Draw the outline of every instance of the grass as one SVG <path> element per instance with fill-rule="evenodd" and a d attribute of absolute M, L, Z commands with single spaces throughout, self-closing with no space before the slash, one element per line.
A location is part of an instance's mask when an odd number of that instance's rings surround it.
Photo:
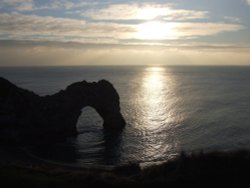
<path fill-rule="evenodd" d="M 94 169 L 88 169 L 74 170 L 61 167 L 53 167 L 48 165 L 23 163 L 0 164 L 0 187 L 30 187 L 34 188 L 47 187 L 45 188 L 54 187 L 52 188 L 58 187 L 62 188 L 67 187 L 73 188 L 88 187 L 140 187 L 192 187 L 250 187 L 250 151 L 238 151 L 234 152 L 217 152 L 193 154 L 189 155 L 183 153 L 177 158 L 162 164 L 149 167 L 142 170 L 135 164 L 131 164 L 127 166 L 119 167 L 111 171 Z"/>

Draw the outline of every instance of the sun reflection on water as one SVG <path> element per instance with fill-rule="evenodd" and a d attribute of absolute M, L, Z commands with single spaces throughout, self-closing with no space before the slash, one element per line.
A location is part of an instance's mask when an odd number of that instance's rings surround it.
<path fill-rule="evenodd" d="M 164 70 L 165 72 L 164 68 L 158 67 L 151 67 L 146 69 L 146 76 L 144 78 L 143 86 L 147 91 L 151 90 L 153 92 L 161 90 L 161 89 L 163 86 L 164 79 L 162 74 L 163 74 Z"/>
<path fill-rule="evenodd" d="M 147 128 L 151 128 L 154 129 L 162 125 L 162 123 L 166 122 L 167 105 L 166 105 L 168 98 L 167 99 L 168 87 L 168 82 L 167 78 L 165 74 L 165 68 L 161 67 L 147 67 L 145 71 L 145 75 L 143 78 L 142 92 L 144 96 L 143 97 L 143 103 L 145 111 L 144 120 L 147 125 Z"/>
<path fill-rule="evenodd" d="M 171 150 L 177 143 L 173 139 L 171 135 L 171 127 L 175 117 L 173 107 L 174 102 L 175 98 L 174 89 L 174 81 L 173 77 L 170 72 L 168 72 L 166 67 L 147 67 L 144 72 L 142 80 L 142 85 L 140 91 L 141 114 L 139 121 L 138 129 L 143 132 L 143 135 L 141 145 L 143 149 L 141 150 L 141 154 L 151 161 L 157 158 L 161 158 L 161 156 L 165 156 L 165 153 Z"/>

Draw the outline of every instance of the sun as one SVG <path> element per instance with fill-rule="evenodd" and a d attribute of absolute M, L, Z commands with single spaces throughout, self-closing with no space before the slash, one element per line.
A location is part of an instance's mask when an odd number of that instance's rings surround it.
<path fill-rule="evenodd" d="M 175 27 L 174 23 L 169 23 L 157 21 L 149 21 L 151 22 L 147 22 L 137 25 L 136 29 L 137 31 L 135 34 L 135 38 L 145 40 L 159 40 L 170 39 L 174 39 L 178 36 L 176 36 Z"/>

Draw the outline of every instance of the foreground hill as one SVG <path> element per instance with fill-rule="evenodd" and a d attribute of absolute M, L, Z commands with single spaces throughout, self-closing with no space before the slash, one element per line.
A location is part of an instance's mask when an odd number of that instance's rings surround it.
<path fill-rule="evenodd" d="M 203 153 L 190 155 L 182 153 L 178 158 L 160 165 L 152 166 L 142 170 L 138 166 L 133 164 L 126 166 L 116 168 L 112 170 L 88 169 L 77 169 L 47 164 L 42 164 L 31 162 L 16 162 L 0 163 L 0 187 L 61 187 L 59 188 L 69 187 L 73 188 L 77 187 L 171 187 L 250 187 L 250 175 L 249 171 L 250 167 L 250 151 L 238 151 L 236 152 L 216 152 L 204 154 Z"/>

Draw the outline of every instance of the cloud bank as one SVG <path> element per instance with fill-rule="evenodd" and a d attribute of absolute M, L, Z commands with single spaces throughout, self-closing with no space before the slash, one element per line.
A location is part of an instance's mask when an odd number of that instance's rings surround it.
<path fill-rule="evenodd" d="M 103 46 L 91 44 L 70 43 L 40 42 L 20 42 L 8 42 L 0 41 L 0 58 L 1 66 L 44 66 L 67 65 L 77 66 L 82 65 L 152 65 L 156 64 L 169 65 L 249 65 L 250 53 L 250 47 L 225 46 L 220 45 L 214 46 L 203 46 L 192 44 L 184 46 L 149 46 L 139 45 L 135 46 L 131 45 L 124 46 L 118 45 L 103 45 Z"/>
<path fill-rule="evenodd" d="M 170 4 L 165 1 L 157 1 L 157 3 L 149 3 L 149 1 L 110 1 L 90 0 L 82 1 L 76 0 L 72 1 L 64 0 L 41 1 L 35 0 L 1 0 L 0 11 L 0 66 L 15 65 L 79 65 L 86 64 L 90 65 L 109 64 L 148 64 L 155 62 L 166 64 L 207 64 L 231 64 L 235 63 L 244 65 L 249 63 L 250 55 L 247 40 L 247 32 L 249 27 L 243 17 L 232 12 L 225 14 L 226 11 L 214 12 L 205 5 L 202 10 L 199 6 L 178 6 L 178 4 Z M 250 0 L 245 0 L 239 3 L 246 9 L 250 8 L 246 4 L 250 5 Z M 222 1 L 230 4 L 227 0 Z M 53 62 L 55 58 L 58 62 Z"/>
<path fill-rule="evenodd" d="M 160 34 L 159 31 L 147 31 L 150 29 L 150 25 L 147 27 L 148 22 L 144 22 L 136 24 L 132 24 L 112 22 L 90 22 L 84 19 L 61 18 L 49 16 L 25 15 L 17 13 L 0 13 L 0 39 L 31 40 L 43 40 L 66 41 L 78 41 L 90 43 L 117 43 L 124 44 L 128 39 L 139 40 L 143 39 L 146 40 L 151 38 L 143 38 L 143 33 L 142 29 L 149 33 L 147 35 L 163 35 L 158 39 L 187 39 L 196 38 L 204 36 L 210 36 L 225 32 L 237 31 L 245 28 L 239 24 L 204 22 L 177 22 L 161 21 L 159 27 L 154 29 L 162 30 Z M 171 31 L 167 30 L 167 28 L 171 27 Z"/>
<path fill-rule="evenodd" d="M 135 4 L 117 4 L 111 5 L 105 8 L 99 9 L 91 9 L 81 15 L 86 16 L 96 20 L 150 20 L 154 19 L 161 20 L 159 19 L 168 20 L 176 20 L 174 21 L 181 20 L 188 20 L 206 18 L 208 13 L 207 11 L 183 10 L 185 9 L 173 9 L 170 5 L 166 4 L 139 4 L 133 3 Z"/>

